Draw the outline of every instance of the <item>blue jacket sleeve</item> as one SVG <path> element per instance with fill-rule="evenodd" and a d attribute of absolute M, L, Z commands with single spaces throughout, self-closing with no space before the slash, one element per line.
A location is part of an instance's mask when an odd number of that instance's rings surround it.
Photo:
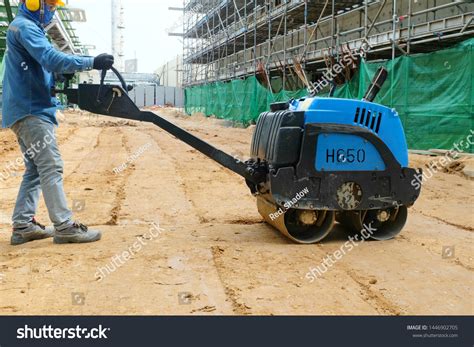
<path fill-rule="evenodd" d="M 84 57 L 65 54 L 55 49 L 48 40 L 42 30 L 36 25 L 25 25 L 20 29 L 19 40 L 23 46 L 34 59 L 47 70 L 51 72 L 62 73 L 75 73 L 75 72 L 91 70 L 93 67 L 93 57 Z"/>

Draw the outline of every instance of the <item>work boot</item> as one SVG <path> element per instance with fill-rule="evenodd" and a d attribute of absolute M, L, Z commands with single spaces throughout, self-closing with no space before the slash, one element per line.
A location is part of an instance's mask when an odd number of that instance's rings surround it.
<path fill-rule="evenodd" d="M 61 230 L 56 229 L 54 237 L 54 243 L 58 244 L 77 243 L 87 243 L 99 241 L 101 238 L 101 232 L 97 230 L 91 230 L 86 226 L 78 222 L 74 222 L 73 224 L 65 229 Z"/>
<path fill-rule="evenodd" d="M 15 246 L 19 245 L 38 240 L 49 238 L 54 236 L 54 227 L 46 227 L 37 222 L 34 218 L 28 227 L 22 228 L 13 228 L 13 234 L 11 238 L 11 245 Z"/>

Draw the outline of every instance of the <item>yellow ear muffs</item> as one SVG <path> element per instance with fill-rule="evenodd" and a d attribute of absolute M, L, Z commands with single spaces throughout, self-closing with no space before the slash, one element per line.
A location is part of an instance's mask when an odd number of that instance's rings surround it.
<path fill-rule="evenodd" d="M 35 12 L 39 10 L 40 10 L 41 6 L 41 0 L 27 0 L 25 1 L 26 7 L 29 11 Z"/>

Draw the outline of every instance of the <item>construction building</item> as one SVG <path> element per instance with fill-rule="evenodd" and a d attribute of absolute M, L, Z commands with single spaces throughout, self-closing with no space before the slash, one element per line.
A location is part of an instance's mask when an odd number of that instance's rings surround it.
<path fill-rule="evenodd" d="M 338 60 L 346 51 L 358 49 L 366 40 L 372 47 L 366 59 L 390 59 L 400 55 L 432 51 L 466 39 L 474 34 L 473 12 L 474 8 L 472 1 L 432 0 L 348 0 L 344 1 L 322 0 L 187 0 L 184 9 L 184 85 L 189 86 L 262 74 L 263 79 L 280 76 L 286 89 L 292 89 L 303 82 L 294 71 L 295 67 L 305 73 L 308 79 L 315 79 L 324 68 Z"/>
<path fill-rule="evenodd" d="M 160 81 L 163 86 L 170 87 L 181 87 L 183 80 L 183 57 L 180 55 L 167 62 L 158 68 L 156 72 L 160 77 Z"/>
<path fill-rule="evenodd" d="M 260 113 L 268 110 L 271 103 L 311 95 L 324 96 L 331 92 L 334 97 L 361 99 L 378 66 L 383 65 L 389 70 L 389 78 L 377 99 L 378 103 L 397 109 L 404 123 L 410 148 L 425 149 L 435 146 L 449 148 L 455 139 L 463 136 L 464 130 L 474 128 L 474 109 L 472 97 L 472 69 L 474 37 L 474 1 L 453 0 L 345 0 L 187 0 L 184 7 L 183 34 L 184 73 L 183 77 L 186 99 L 186 112 L 190 114 L 198 112 L 248 124 L 256 121 Z"/>

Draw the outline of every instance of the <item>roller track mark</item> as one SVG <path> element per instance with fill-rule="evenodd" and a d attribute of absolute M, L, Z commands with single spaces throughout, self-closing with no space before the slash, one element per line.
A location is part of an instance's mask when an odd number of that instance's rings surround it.
<path fill-rule="evenodd" d="M 205 137 L 199 137 L 203 140 L 208 142 L 212 145 L 219 149 L 223 150 L 225 152 L 218 144 L 214 143 L 210 140 L 205 138 L 206 136 L 210 137 L 219 138 L 219 134 L 217 132 L 213 133 L 209 133 L 210 130 L 204 130 L 187 126 L 179 125 L 180 127 L 196 136 L 196 135 L 201 134 Z M 217 171 L 224 173 L 228 176 L 239 177 L 235 173 L 228 169 L 218 164 L 218 166 L 213 170 Z M 185 143 L 181 143 L 184 149 L 188 148 L 185 152 L 197 153 L 195 154 L 201 155 L 208 160 L 213 161 L 209 158 L 195 149 Z M 238 143 L 246 145 L 250 148 L 250 143 L 236 139 L 231 142 L 237 144 Z M 166 134 L 172 136 L 160 128 L 156 129 Z M 149 132 L 155 130 L 147 129 L 146 134 L 151 135 Z M 242 160 L 247 160 L 244 155 L 244 158 L 238 158 Z M 232 150 L 229 150 L 228 154 L 232 153 Z M 181 140 L 176 139 L 177 142 Z"/>
<path fill-rule="evenodd" d="M 457 265 L 460 266 L 469 271 L 474 271 L 474 267 L 467 265 L 463 263 L 458 259 L 457 259 L 453 262 Z"/>
<path fill-rule="evenodd" d="M 190 199 L 190 183 L 184 180 L 180 174 L 183 170 L 178 159 L 172 156 L 165 154 L 168 158 L 169 157 L 175 168 L 175 174 L 177 178 L 177 181 L 182 182 L 180 186 L 182 188 L 184 195 L 188 201 L 191 206 L 192 214 L 198 219 L 200 224 L 205 224 L 213 222 L 205 217 L 197 215 L 198 209 L 194 201 L 195 200 Z M 166 151 L 158 142 L 154 137 L 162 133 L 169 134 L 162 130 L 158 128 L 158 129 L 145 128 L 140 132 L 147 134 L 150 138 L 160 149 L 164 154 Z M 188 146 L 190 150 L 194 150 L 187 145 L 183 143 L 183 146 Z"/>
<path fill-rule="evenodd" d="M 57 141 L 58 146 L 60 146 L 67 142 L 69 142 L 74 134 L 79 131 L 80 128 L 69 128 L 68 130 L 67 128 L 67 133 L 65 135 L 59 134 L 56 135 Z"/>
<path fill-rule="evenodd" d="M 134 167 L 131 165 L 128 169 L 123 176 L 124 178 L 121 183 L 119 179 L 122 176 L 116 175 L 112 172 L 108 171 L 105 172 L 105 175 L 110 178 L 111 185 L 114 186 L 119 185 L 117 190 L 112 209 L 110 213 L 111 216 L 109 220 L 105 222 L 92 222 L 89 224 L 90 226 L 109 225 L 117 225 L 122 202 L 125 198 L 124 183 L 128 177 L 131 173 L 130 171 L 134 170 Z M 92 153 L 100 148 L 102 142 L 101 138 L 106 131 L 111 129 L 107 127 L 103 127 L 97 135 L 95 142 L 90 151 L 88 151 L 84 158 L 88 158 L 92 157 Z M 77 162 L 77 164 L 69 174 L 64 177 L 64 181 L 70 181 L 79 171 L 79 169 L 82 164 L 82 160 Z M 128 155 L 130 154 L 130 150 L 124 134 L 122 130 L 118 128 L 122 136 L 122 147 L 126 149 Z"/>
<path fill-rule="evenodd" d="M 222 222 L 223 224 L 240 225 L 250 225 L 265 224 L 265 221 L 262 219 L 247 219 L 249 220 L 241 219 L 238 219 L 234 220 L 225 220 Z"/>
<path fill-rule="evenodd" d="M 179 180 L 183 182 L 180 186 L 181 186 L 194 214 L 201 225 L 219 222 L 220 224 L 222 221 L 206 214 L 207 210 L 203 211 L 204 206 L 199 199 L 199 196 L 196 197 L 196 191 L 192 189 L 195 188 L 192 181 Z M 183 146 L 183 155 L 178 158 L 174 156 L 169 156 L 175 167 L 177 175 L 181 172 L 185 172 L 189 169 L 182 163 L 187 160 L 186 156 L 193 157 L 196 155 L 202 156 L 203 160 L 207 160 L 210 164 L 215 162 L 213 161 L 203 154 L 184 143 L 179 143 L 180 146 Z M 214 167 L 211 168 L 213 178 L 219 177 L 220 180 L 226 180 L 228 179 L 234 181 L 238 176 L 228 169 L 216 163 Z M 230 219 L 227 221 L 223 221 L 224 224 L 237 225 L 252 225 L 265 223 L 259 219 Z M 154 139 L 157 135 L 161 135 L 163 133 L 171 137 L 173 137 L 160 129 L 147 128 L 142 131 Z M 170 144 L 166 142 L 165 146 L 159 146 L 164 152 L 168 152 L 166 146 Z M 183 127 L 187 130 L 191 130 L 189 128 Z M 201 174 L 205 177 L 206 173 Z M 176 139 L 175 141 L 180 141 Z M 201 173 L 196 173 L 200 175 Z"/>
<path fill-rule="evenodd" d="M 17 307 L 13 306 L 2 306 L 4 307 L 0 307 L 0 312 L 4 312 L 13 313 L 19 312 L 19 309 Z"/>
<path fill-rule="evenodd" d="M 417 240 L 415 240 L 412 238 L 408 237 L 405 235 L 399 235 L 395 238 L 399 241 L 403 241 L 408 243 L 411 245 L 416 245 Z M 469 271 L 474 271 L 474 267 L 471 266 L 463 263 L 462 261 L 457 258 L 451 261 L 451 262 L 456 265 L 460 266 Z M 436 253 L 431 250 L 427 250 L 431 253 L 429 254 L 433 254 Z"/>
<path fill-rule="evenodd" d="M 115 197 L 113 206 L 114 206 L 111 210 L 110 214 L 110 218 L 106 223 L 105 221 L 105 225 L 114 226 L 118 225 L 118 223 L 122 202 L 125 200 L 126 196 L 124 187 L 123 185 L 118 187 L 118 189 L 116 193 L 116 197 Z"/>
<path fill-rule="evenodd" d="M 239 290 L 233 288 L 226 284 L 223 278 L 223 270 L 226 268 L 222 259 L 223 249 L 217 246 L 213 246 L 211 249 L 213 261 L 215 265 L 218 275 L 219 280 L 222 284 L 225 292 L 226 297 L 230 300 L 234 314 L 241 315 L 252 315 L 251 308 L 246 305 L 246 304 L 241 302 L 240 297 L 237 292 Z"/>
<path fill-rule="evenodd" d="M 344 270 L 354 282 L 360 287 L 362 295 L 368 304 L 372 306 L 379 314 L 386 315 L 399 315 L 403 314 L 403 310 L 390 301 L 368 283 L 368 280 L 364 279 L 353 270 Z"/>
<path fill-rule="evenodd" d="M 100 139 L 101 135 L 105 132 L 106 128 L 103 128 L 99 133 L 96 138 L 96 141 L 92 148 L 84 157 L 90 157 L 90 154 L 99 147 L 100 143 Z M 65 181 L 70 178 L 73 174 L 77 173 L 77 171 L 80 166 L 82 162 L 83 161 L 78 161 L 78 163 L 69 174 L 64 176 L 64 181 Z"/>
<path fill-rule="evenodd" d="M 110 213 L 111 217 L 105 224 L 106 225 L 113 226 L 118 225 L 119 218 L 121 209 L 122 209 L 122 204 L 126 198 L 126 194 L 125 190 L 126 184 L 132 174 L 135 170 L 135 165 L 131 164 L 124 172 L 122 176 L 111 173 L 108 174 L 112 176 L 112 182 L 118 184 L 118 187 L 114 201 L 113 206 Z M 126 148 L 127 156 L 129 156 L 133 153 L 128 143 L 126 135 L 123 131 L 123 129 L 119 128 L 122 135 L 122 148 Z"/>
<path fill-rule="evenodd" d="M 430 215 L 422 211 L 417 209 L 414 207 L 412 207 L 411 210 L 424 216 L 424 217 L 431 218 L 448 225 L 467 231 L 471 231 L 470 232 L 474 231 L 474 227 L 461 225 L 451 222 L 439 217 Z"/>

